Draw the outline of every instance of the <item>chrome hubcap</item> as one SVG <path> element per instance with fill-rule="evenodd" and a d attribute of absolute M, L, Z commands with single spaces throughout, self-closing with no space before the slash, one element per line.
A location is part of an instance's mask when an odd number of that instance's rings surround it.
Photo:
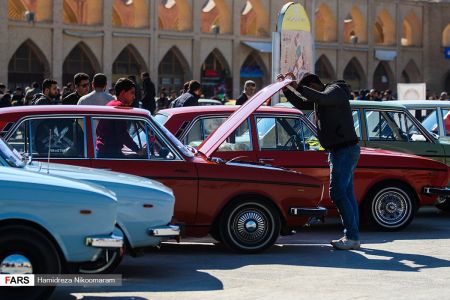
<path fill-rule="evenodd" d="M 400 225 L 407 220 L 410 210 L 409 198 L 405 195 L 399 191 L 394 190 L 390 190 L 380 194 L 375 201 L 374 210 L 375 215 L 379 221 L 386 225 L 391 226 L 396 226 Z"/>
<path fill-rule="evenodd" d="M 18 254 L 15 254 L 11 255 L 7 256 L 9 257 L 4 258 L 0 265 L 0 274 L 32 274 L 33 272 L 32 264 L 28 258 L 22 255 Z"/>
<path fill-rule="evenodd" d="M 267 229 L 267 221 L 265 217 L 261 212 L 253 210 L 243 212 L 237 216 L 234 228 L 235 228 L 235 232 L 238 238 L 244 241 L 249 242 L 254 242 L 264 237 L 265 233 Z"/>

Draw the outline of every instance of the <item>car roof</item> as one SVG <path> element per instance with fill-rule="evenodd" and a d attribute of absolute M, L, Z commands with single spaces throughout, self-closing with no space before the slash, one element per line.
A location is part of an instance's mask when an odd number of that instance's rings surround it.
<path fill-rule="evenodd" d="M 406 107 L 397 101 L 377 101 L 357 100 L 351 100 L 350 103 L 352 107 L 358 107 L 377 108 L 381 108 L 379 107 L 386 108 L 404 108 Z"/>
<path fill-rule="evenodd" d="M 232 113 L 237 110 L 241 106 L 233 105 L 217 105 L 213 106 L 199 106 L 185 107 L 166 109 L 160 111 L 157 113 L 165 115 L 169 117 L 174 115 L 193 114 L 197 114 L 202 113 L 207 114 L 211 114 Z M 265 106 L 261 106 L 255 111 L 258 113 L 279 113 L 302 114 L 302 112 L 294 108 L 277 107 Z"/>
<path fill-rule="evenodd" d="M 438 100 L 400 100 L 399 102 L 404 105 L 407 106 L 412 107 L 417 106 L 426 107 L 424 106 L 431 107 L 450 107 L 450 101 Z"/>
<path fill-rule="evenodd" d="M 123 114 L 141 116 L 149 116 L 149 111 L 142 109 L 116 106 L 116 107 L 105 106 L 91 105 L 31 105 L 29 106 L 19 106 L 4 108 L 0 109 L 0 115 L 5 114 L 24 114 L 29 115 L 52 114 L 69 114 L 67 113 L 76 114 L 116 114 L 118 115 Z"/>

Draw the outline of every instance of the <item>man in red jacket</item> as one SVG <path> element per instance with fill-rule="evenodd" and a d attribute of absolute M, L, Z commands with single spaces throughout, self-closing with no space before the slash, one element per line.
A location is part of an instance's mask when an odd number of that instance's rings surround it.
<path fill-rule="evenodd" d="M 96 145 L 97 157 L 108 158 L 124 158 L 126 157 L 122 150 L 123 146 L 126 146 L 140 156 L 145 155 L 146 151 L 145 147 L 141 149 L 133 140 L 129 134 L 127 120 L 121 120 L 103 119 L 100 120 L 96 129 Z M 131 80 L 124 78 L 120 78 L 115 85 L 115 92 L 117 99 L 111 101 L 106 104 L 108 106 L 120 106 L 131 107 L 135 98 L 135 85 Z"/>

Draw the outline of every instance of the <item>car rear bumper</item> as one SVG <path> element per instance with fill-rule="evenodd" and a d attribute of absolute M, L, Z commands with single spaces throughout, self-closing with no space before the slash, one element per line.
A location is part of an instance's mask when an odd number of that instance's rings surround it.
<path fill-rule="evenodd" d="M 176 225 L 165 225 L 167 226 L 163 226 L 153 227 L 148 229 L 147 232 L 150 236 L 157 237 L 178 237 L 180 234 L 180 226 Z"/>
<path fill-rule="evenodd" d="M 86 245 L 90 247 L 99 248 L 119 248 L 123 247 L 123 236 L 119 236 L 113 233 L 111 235 L 107 236 L 95 236 L 87 237 L 86 240 Z"/>
<path fill-rule="evenodd" d="M 448 187 L 425 187 L 423 190 L 424 194 L 431 195 L 436 195 L 444 197 L 446 197 L 450 196 L 450 188 Z"/>
<path fill-rule="evenodd" d="M 297 216 L 316 217 L 320 217 L 318 218 L 325 216 L 327 209 L 323 207 L 292 207 L 290 208 L 289 209 L 289 215 L 293 216 Z"/>

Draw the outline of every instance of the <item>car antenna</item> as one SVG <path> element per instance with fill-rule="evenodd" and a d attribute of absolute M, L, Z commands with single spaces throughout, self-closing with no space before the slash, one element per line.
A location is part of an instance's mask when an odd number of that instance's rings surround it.
<path fill-rule="evenodd" d="M 50 160 L 51 148 L 51 139 L 52 135 L 51 133 L 51 129 L 49 129 L 49 142 L 48 157 L 47 173 L 48 175 L 49 173 Z"/>

